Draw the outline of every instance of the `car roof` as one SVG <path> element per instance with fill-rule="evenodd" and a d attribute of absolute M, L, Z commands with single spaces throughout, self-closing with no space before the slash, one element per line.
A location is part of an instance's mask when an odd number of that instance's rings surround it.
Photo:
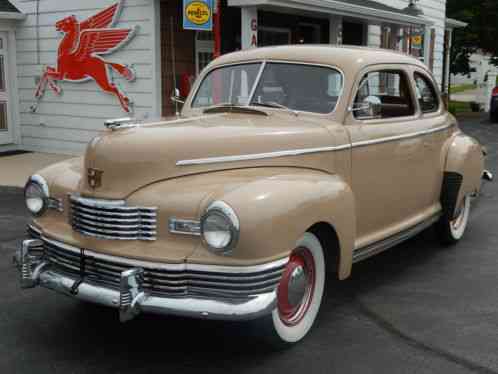
<path fill-rule="evenodd" d="M 296 45 L 276 46 L 250 49 L 242 51 L 230 53 L 217 58 L 211 65 L 216 66 L 227 64 L 260 60 L 267 60 L 288 61 L 319 64 L 336 66 L 346 73 L 354 73 L 369 65 L 382 64 L 408 64 L 415 65 L 427 70 L 427 67 L 420 61 L 404 53 L 394 51 L 390 50 L 355 46 L 333 45 Z"/>

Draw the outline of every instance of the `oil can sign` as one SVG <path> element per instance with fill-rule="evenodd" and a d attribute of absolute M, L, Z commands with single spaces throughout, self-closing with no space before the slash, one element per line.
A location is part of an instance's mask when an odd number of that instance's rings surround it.
<path fill-rule="evenodd" d="M 183 0 L 183 28 L 188 30 L 211 31 L 213 26 L 213 16 L 214 0 Z"/>

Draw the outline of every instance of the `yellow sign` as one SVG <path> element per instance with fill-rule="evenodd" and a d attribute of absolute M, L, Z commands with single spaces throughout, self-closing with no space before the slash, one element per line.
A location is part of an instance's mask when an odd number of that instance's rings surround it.
<path fill-rule="evenodd" d="M 194 1 L 187 5 L 185 11 L 185 15 L 188 20 L 192 23 L 196 25 L 203 25 L 207 23 L 211 20 L 211 9 L 206 3 L 198 1 Z"/>
<path fill-rule="evenodd" d="M 423 38 L 422 40 L 422 35 L 416 35 L 412 36 L 412 45 L 414 46 L 418 46 L 422 45 Z"/>

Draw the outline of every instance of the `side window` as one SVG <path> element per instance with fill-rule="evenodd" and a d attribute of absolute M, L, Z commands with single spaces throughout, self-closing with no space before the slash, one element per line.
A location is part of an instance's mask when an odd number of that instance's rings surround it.
<path fill-rule="evenodd" d="M 414 102 L 411 94 L 410 87 L 406 74 L 401 71 L 386 70 L 367 73 L 362 79 L 360 83 L 353 107 L 353 112 L 356 119 L 373 119 L 392 118 L 410 116 L 415 114 Z"/>
<path fill-rule="evenodd" d="M 438 96 L 432 82 L 426 77 L 419 73 L 415 73 L 414 77 L 416 85 L 416 93 L 418 102 L 423 113 L 428 113 L 437 111 L 439 108 L 439 103 Z"/>

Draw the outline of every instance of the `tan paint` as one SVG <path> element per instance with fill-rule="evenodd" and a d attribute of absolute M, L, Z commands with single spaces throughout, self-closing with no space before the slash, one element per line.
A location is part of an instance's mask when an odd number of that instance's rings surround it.
<path fill-rule="evenodd" d="M 281 110 L 259 108 L 265 115 L 228 113 L 203 115 L 200 109 L 190 109 L 192 95 L 188 98 L 180 121 L 163 121 L 133 128 L 104 132 L 90 143 L 84 158 L 61 163 L 40 172 L 49 182 L 52 195 L 64 200 L 66 208 L 63 213 L 52 211 L 35 221 L 46 235 L 67 243 L 107 254 L 168 263 L 188 262 L 208 264 L 249 265 L 262 263 L 287 256 L 303 233 L 316 223 L 325 222 L 336 230 L 340 243 L 339 279 L 345 279 L 350 275 L 353 250 L 379 241 L 422 222 L 440 211 L 440 190 L 444 171 L 455 171 L 465 175 L 461 194 L 478 191 L 483 167 L 481 148 L 476 142 L 459 131 L 454 119 L 442 106 L 437 113 L 422 114 L 418 107 L 414 116 L 392 120 L 356 121 L 347 109 L 351 104 L 359 81 L 365 72 L 372 69 L 389 68 L 401 69 L 411 78 L 415 70 L 431 77 L 422 63 L 407 56 L 391 52 L 356 48 L 340 48 L 309 46 L 294 46 L 251 50 L 223 56 L 211 64 L 208 70 L 221 65 L 251 61 L 293 61 L 334 66 L 343 72 L 345 79 L 344 92 L 333 113 L 326 115 L 307 113 L 294 114 Z M 127 200 L 129 205 L 158 206 L 158 239 L 153 242 L 128 242 L 94 239 L 75 233 L 69 225 L 68 193 L 77 193 L 90 197 Z M 168 228 L 169 217 L 199 220 L 208 205 L 215 200 L 222 200 L 231 205 L 239 216 L 241 229 L 239 245 L 230 255 L 222 256 L 214 255 L 206 249 L 199 237 L 170 234 Z M 254 155 L 291 150 L 323 147 L 340 148 L 340 150 L 282 157 L 180 166 L 177 161 L 240 155 Z M 88 187 L 86 175 L 89 167 L 103 170 L 102 187 L 95 189 Z"/>
<path fill-rule="evenodd" d="M 447 140 L 448 146 L 448 150 L 445 167 L 445 171 L 458 173 L 462 175 L 463 179 L 459 194 L 458 201 L 456 205 L 457 209 L 462 204 L 464 196 L 480 192 L 482 178 L 481 178 L 484 167 L 484 156 L 480 144 L 474 139 L 460 132 Z"/>

